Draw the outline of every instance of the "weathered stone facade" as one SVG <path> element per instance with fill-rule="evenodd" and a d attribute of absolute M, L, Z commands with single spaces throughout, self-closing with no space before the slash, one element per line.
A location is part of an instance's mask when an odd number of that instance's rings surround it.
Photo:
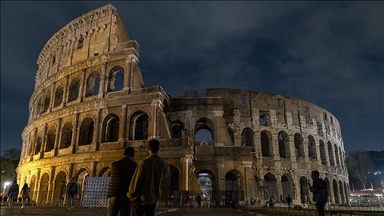
<path fill-rule="evenodd" d="M 348 203 L 349 186 L 343 142 L 339 122 L 330 112 L 306 101 L 276 94 L 230 89 L 207 89 L 204 97 L 198 97 L 197 92 L 187 92 L 184 98 L 171 98 L 161 86 L 145 87 L 139 66 L 139 44 L 130 39 L 120 16 L 112 5 L 106 5 L 83 15 L 68 24 L 60 30 L 47 42 L 38 58 L 38 67 L 35 90 L 29 104 L 30 114 L 28 124 L 22 133 L 23 145 L 20 164 L 17 170 L 19 183 L 29 182 L 31 189 L 30 197 L 39 204 L 55 204 L 63 194 L 63 190 L 70 177 L 74 176 L 81 185 L 87 176 L 109 176 L 111 163 L 122 157 L 124 147 L 133 146 L 136 150 L 136 161 L 145 158 L 147 141 L 156 137 L 161 143 L 160 155 L 171 165 L 170 183 L 164 184 L 164 199 L 170 198 L 176 191 L 188 191 L 191 195 L 204 192 L 213 204 L 224 204 L 223 196 L 231 196 L 241 204 L 249 203 L 251 197 L 262 200 L 270 196 L 278 198 L 290 194 L 297 203 L 308 194 L 307 183 L 311 170 L 319 170 L 328 185 L 332 203 Z M 200 130 L 208 131 L 213 138 L 203 142 L 194 140 Z"/>

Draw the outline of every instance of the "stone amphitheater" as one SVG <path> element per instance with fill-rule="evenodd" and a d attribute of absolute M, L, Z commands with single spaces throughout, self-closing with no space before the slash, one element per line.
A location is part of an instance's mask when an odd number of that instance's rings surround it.
<path fill-rule="evenodd" d="M 110 175 L 110 166 L 112 162 L 121 158 L 125 147 L 131 146 L 136 149 L 135 161 L 139 161 L 147 156 L 146 148 L 148 139 L 157 138 L 161 144 L 160 156 L 168 162 L 171 168 L 171 176 L 163 185 L 162 202 L 180 203 L 184 194 L 194 195 L 200 192 L 211 205 L 225 205 L 232 199 L 243 205 L 249 204 L 251 198 L 264 203 L 272 195 L 278 203 L 289 194 L 297 204 L 311 200 L 307 185 L 311 170 L 318 170 L 326 181 L 332 204 L 347 204 L 349 200 L 349 184 L 345 158 L 344 145 L 339 122 L 332 113 L 312 103 L 292 97 L 269 93 L 234 89 L 207 89 L 203 97 L 195 91 L 186 91 L 182 98 L 173 98 L 160 86 L 145 86 L 139 65 L 139 43 L 130 39 L 121 17 L 114 6 L 110 4 L 89 12 L 73 20 L 53 35 L 44 46 L 37 60 L 38 67 L 35 86 L 29 105 L 29 121 L 22 133 L 23 146 L 17 176 L 20 186 L 27 182 L 31 188 L 30 197 L 38 204 L 55 205 L 64 194 L 65 187 L 70 177 L 75 177 L 82 189 L 87 177 L 105 177 Z M 198 135 L 202 132 L 209 133 L 209 138 L 199 140 Z"/>

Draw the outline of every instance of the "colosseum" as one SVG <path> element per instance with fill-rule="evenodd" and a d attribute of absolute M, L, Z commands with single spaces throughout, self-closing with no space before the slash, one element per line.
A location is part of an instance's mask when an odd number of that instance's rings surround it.
<path fill-rule="evenodd" d="M 75 177 L 82 190 L 77 199 L 83 197 L 86 177 L 109 177 L 111 163 L 122 157 L 124 148 L 131 146 L 136 149 L 135 161 L 139 161 L 147 156 L 146 148 L 148 139 L 157 138 L 161 144 L 160 156 L 166 160 L 171 168 L 171 176 L 163 185 L 162 202 L 178 204 L 185 194 L 193 196 L 200 192 L 211 205 L 226 205 L 231 198 L 241 205 L 248 205 L 252 197 L 262 203 L 272 196 L 279 202 L 289 194 L 297 205 L 304 200 L 311 201 L 307 185 L 311 170 L 318 170 L 327 183 L 331 200 L 335 204 L 347 204 L 349 200 L 349 185 L 343 141 L 339 122 L 332 113 L 310 102 L 278 94 L 234 89 L 206 89 L 205 95 L 201 96 L 195 91 L 186 91 L 183 97 L 173 98 L 160 86 L 145 86 L 139 65 L 139 43 L 130 39 L 121 17 L 113 5 L 109 4 L 76 18 L 53 35 L 44 46 L 37 60 L 38 67 L 34 92 L 30 98 L 28 123 L 22 133 L 23 145 L 17 175 L 19 184 L 28 183 L 31 188 L 30 197 L 39 205 L 55 205 L 64 195 L 65 187 L 70 177 Z M 209 133 L 209 138 L 199 139 L 199 132 Z"/>

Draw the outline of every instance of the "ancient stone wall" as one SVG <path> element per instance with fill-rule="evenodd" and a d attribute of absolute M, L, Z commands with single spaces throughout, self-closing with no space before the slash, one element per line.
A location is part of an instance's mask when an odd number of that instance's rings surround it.
<path fill-rule="evenodd" d="M 273 196 L 277 198 L 290 194 L 296 204 L 309 197 L 307 185 L 311 170 L 319 170 L 322 177 L 326 179 L 333 203 L 343 204 L 348 202 L 349 187 L 344 148 L 340 125 L 336 117 L 328 111 L 309 102 L 286 96 L 261 92 L 232 89 L 207 89 L 205 97 L 199 97 L 197 92 L 187 92 L 184 98 L 170 98 L 161 86 L 145 87 L 139 66 L 139 44 L 130 39 L 119 14 L 111 4 L 85 14 L 71 22 L 55 34 L 44 47 L 38 59 L 39 68 L 36 77 L 36 87 L 29 104 L 30 114 L 28 124 L 22 132 L 23 145 L 20 163 L 17 170 L 19 183 L 29 182 L 31 189 L 31 198 L 39 204 L 56 204 L 64 193 L 64 189 L 70 177 L 75 177 L 82 189 L 87 176 L 109 176 L 111 162 L 122 158 L 124 148 L 131 146 L 136 149 L 135 161 L 139 161 L 147 156 L 146 147 L 149 139 L 156 138 L 161 142 L 160 155 L 171 165 L 171 176 L 163 186 L 162 203 L 175 194 L 185 192 L 191 194 L 202 193 L 211 204 L 224 205 L 229 197 L 238 201 L 240 205 L 248 204 L 251 197 L 260 200 Z M 202 139 L 198 136 L 202 131 L 210 135 Z"/>

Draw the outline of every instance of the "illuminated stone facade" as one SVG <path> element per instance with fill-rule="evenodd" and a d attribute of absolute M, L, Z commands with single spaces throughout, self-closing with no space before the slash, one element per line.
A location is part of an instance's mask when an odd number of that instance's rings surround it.
<path fill-rule="evenodd" d="M 242 205 L 248 203 L 251 197 L 263 201 L 271 195 L 278 199 L 289 194 L 298 204 L 304 196 L 308 196 L 307 182 L 311 170 L 319 170 L 322 177 L 326 179 L 333 203 L 347 203 L 349 191 L 348 175 L 345 163 L 345 155 L 340 126 L 335 116 L 323 108 L 302 100 L 280 95 L 231 89 L 207 89 L 204 97 L 199 97 L 197 92 L 187 92 L 183 98 L 171 98 L 161 86 L 145 87 L 139 66 L 139 44 L 130 39 L 120 16 L 112 5 L 106 5 L 83 15 L 68 24 L 49 39 L 38 58 L 38 67 L 35 90 L 31 97 L 29 106 L 30 112 L 29 121 L 22 134 L 23 144 L 20 164 L 17 170 L 19 184 L 26 182 L 31 186 L 30 197 L 38 204 L 57 204 L 70 177 L 75 177 L 82 186 L 86 176 L 109 176 L 111 162 L 121 158 L 125 147 L 131 146 L 136 149 L 136 161 L 145 158 L 147 141 L 156 137 L 161 143 L 160 155 L 171 165 L 172 176 L 164 186 L 163 199 L 173 198 L 178 203 L 178 191 L 188 191 L 191 196 L 198 192 L 205 194 L 212 204 L 225 204 L 225 199 L 231 196 Z M 202 131 L 210 134 L 210 139 L 198 141 L 197 136 Z"/>

